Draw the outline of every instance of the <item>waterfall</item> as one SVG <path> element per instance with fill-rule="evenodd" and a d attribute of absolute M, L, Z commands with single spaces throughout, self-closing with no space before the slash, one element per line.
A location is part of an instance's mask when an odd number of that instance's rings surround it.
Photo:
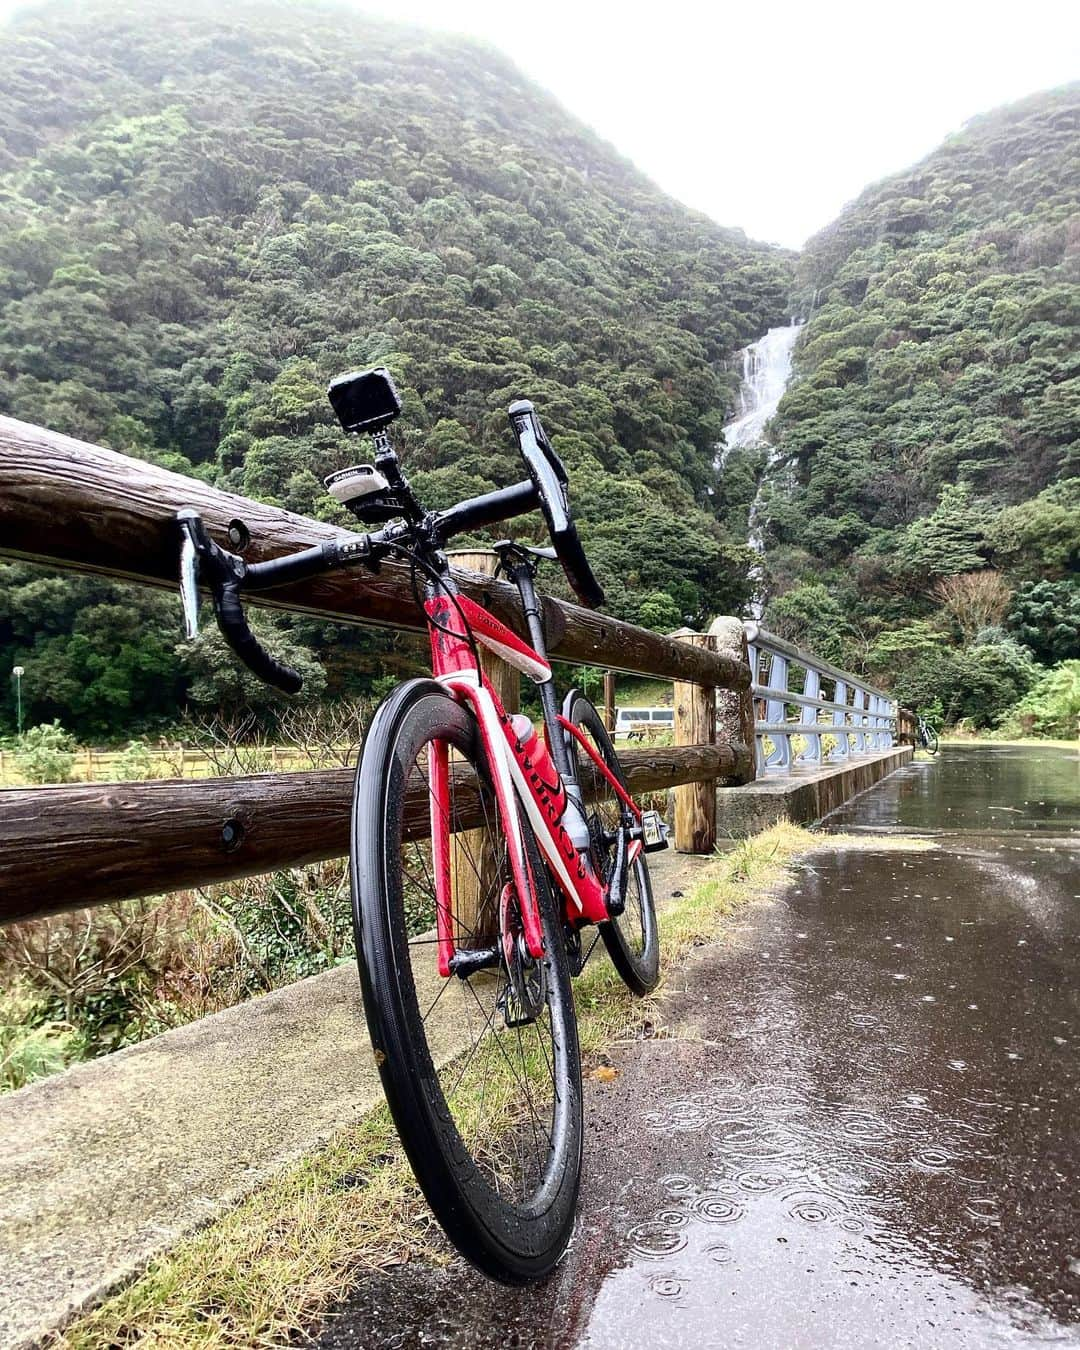
<path fill-rule="evenodd" d="M 742 351 L 743 380 L 739 395 L 739 415 L 723 429 L 727 448 L 764 446 L 768 444 L 764 430 L 775 414 L 790 377 L 793 348 L 801 326 L 796 321 L 789 325 L 770 329 L 765 336 Z"/>
<path fill-rule="evenodd" d="M 776 412 L 790 378 L 793 350 L 801 325 L 793 320 L 789 325 L 770 329 L 763 337 L 742 351 L 742 383 L 739 394 L 738 416 L 724 427 L 724 447 L 717 462 L 718 469 L 723 470 L 728 455 L 735 448 L 765 448 L 770 452 L 749 511 L 747 543 L 759 554 L 764 550 L 763 530 L 760 512 L 763 484 L 774 462 L 766 429 Z M 763 578 L 760 564 L 751 568 L 751 578 L 760 591 Z M 751 604 L 753 618 L 760 619 L 763 605 L 760 593 Z"/>

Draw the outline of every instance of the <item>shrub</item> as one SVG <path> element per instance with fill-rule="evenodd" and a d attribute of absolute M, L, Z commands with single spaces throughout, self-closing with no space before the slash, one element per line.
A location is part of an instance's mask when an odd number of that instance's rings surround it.
<path fill-rule="evenodd" d="M 1066 739 L 1075 738 L 1080 720 L 1080 660 L 1069 660 L 1061 663 L 1046 673 L 1009 712 L 1002 724 L 1002 733 L 1012 735 L 1021 734 Z"/>
<path fill-rule="evenodd" d="M 993 727 L 1027 691 L 1037 677 L 1038 669 L 1027 650 L 1009 639 L 979 643 L 962 649 L 942 647 L 935 651 L 926 651 L 898 669 L 891 689 L 902 705 L 912 708 L 933 720 L 954 724 L 963 719 L 976 728 Z"/>
<path fill-rule="evenodd" d="M 75 758 L 75 746 L 73 737 L 56 721 L 29 728 L 18 745 L 17 762 L 21 773 L 30 783 L 38 785 L 69 782 Z"/>
<path fill-rule="evenodd" d="M 1028 650 L 1007 639 L 1003 642 L 986 643 L 962 650 L 957 655 L 956 711 L 947 710 L 951 722 L 964 718 L 977 728 L 994 726 L 1013 704 L 1030 688 L 1037 676 L 1037 669 Z"/>
<path fill-rule="evenodd" d="M 149 780 L 154 774 L 154 759 L 148 746 L 144 741 L 132 740 L 117 757 L 115 763 L 115 776 L 120 781 Z"/>
<path fill-rule="evenodd" d="M 24 991 L 14 990 L 0 996 L 0 1092 L 15 1090 L 39 1078 L 58 1071 L 80 1056 L 81 1044 L 77 1033 L 65 1024 L 45 1020 L 41 1006 Z"/>

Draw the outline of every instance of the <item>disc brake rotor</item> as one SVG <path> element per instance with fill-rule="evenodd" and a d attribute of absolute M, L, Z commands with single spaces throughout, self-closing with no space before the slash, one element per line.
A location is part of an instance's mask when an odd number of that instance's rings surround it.
<path fill-rule="evenodd" d="M 544 963 L 533 958 L 528 952 L 519 902 L 514 886 L 509 882 L 503 889 L 500 899 L 500 927 L 503 961 L 507 974 L 507 984 L 498 1000 L 507 1028 L 534 1022 L 542 1013 L 547 997 L 547 978 Z"/>

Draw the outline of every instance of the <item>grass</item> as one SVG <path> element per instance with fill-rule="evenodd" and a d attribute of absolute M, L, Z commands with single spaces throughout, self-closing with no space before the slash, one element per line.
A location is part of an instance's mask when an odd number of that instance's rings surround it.
<path fill-rule="evenodd" d="M 386 1108 L 380 1108 L 318 1153 L 290 1167 L 216 1221 L 152 1263 L 141 1277 L 58 1334 L 52 1344 L 75 1350 L 98 1350 L 119 1346 L 207 1348 L 279 1346 L 308 1336 L 328 1311 L 366 1273 L 420 1258 L 442 1263 L 450 1252 L 407 1167 Z M 923 842 L 819 835 L 782 823 L 718 856 L 704 880 L 663 909 L 661 921 L 662 961 L 668 978 L 691 949 L 718 939 L 726 916 L 749 900 L 765 897 L 789 877 L 788 865 L 795 856 L 821 847 L 930 847 Z M 575 986 L 582 1050 L 587 1058 L 656 1017 L 663 986 L 645 1001 L 632 999 L 609 962 L 593 960 Z"/>
<path fill-rule="evenodd" d="M 312 767 L 311 757 L 298 747 L 290 745 L 260 747 L 248 753 L 244 767 L 215 764 L 212 756 L 202 749 L 177 743 L 165 749 L 149 745 L 145 746 L 145 754 L 136 759 L 123 750 L 104 750 L 81 746 L 72 751 L 74 758 L 67 781 L 71 783 L 92 782 L 112 783 L 161 779 L 205 779 L 217 777 L 229 772 L 261 772 L 306 770 Z M 28 787 L 34 785 L 21 771 L 17 750 L 14 746 L 0 752 L 0 787 Z"/>

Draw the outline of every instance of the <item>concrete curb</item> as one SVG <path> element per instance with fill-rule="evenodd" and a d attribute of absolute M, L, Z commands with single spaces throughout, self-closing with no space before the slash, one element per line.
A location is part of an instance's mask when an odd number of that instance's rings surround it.
<path fill-rule="evenodd" d="M 718 789 L 717 831 L 719 836 L 746 836 L 764 830 L 784 819 L 796 824 L 807 824 L 820 819 L 911 761 L 914 751 L 907 745 L 859 756 L 846 762 L 797 769 L 789 775 L 766 775 L 747 785 Z"/>

